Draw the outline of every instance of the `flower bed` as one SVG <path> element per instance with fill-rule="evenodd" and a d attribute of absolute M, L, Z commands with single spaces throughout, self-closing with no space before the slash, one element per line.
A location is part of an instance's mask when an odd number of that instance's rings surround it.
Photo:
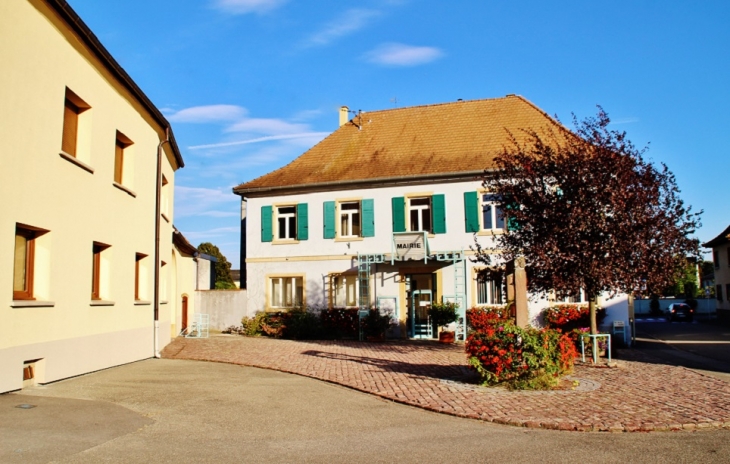
<path fill-rule="evenodd" d="M 469 365 L 479 373 L 483 384 L 488 385 L 505 384 L 511 388 L 522 389 L 548 389 L 556 386 L 561 376 L 572 371 L 574 360 L 578 353 L 573 342 L 568 335 L 552 329 L 520 328 L 511 321 L 495 318 L 469 335 L 466 342 L 466 349 Z"/>
<path fill-rule="evenodd" d="M 503 306 L 481 306 L 471 308 L 466 311 L 467 325 L 469 331 L 480 331 L 484 330 L 496 321 L 509 319 L 509 311 L 507 307 Z"/>
<path fill-rule="evenodd" d="M 564 304 L 559 304 L 546 309 L 544 313 L 544 319 L 547 327 L 555 329 L 568 335 L 573 342 L 576 352 L 580 346 L 580 340 L 583 335 L 589 332 L 590 322 L 590 315 L 588 305 Z M 596 309 L 596 316 L 597 324 L 600 324 L 605 317 L 606 313 L 605 309 L 600 307 Z"/>

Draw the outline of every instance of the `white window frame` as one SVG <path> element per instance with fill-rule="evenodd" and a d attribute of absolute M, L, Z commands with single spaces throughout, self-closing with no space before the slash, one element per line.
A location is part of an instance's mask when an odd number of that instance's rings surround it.
<path fill-rule="evenodd" d="M 359 296 L 358 280 L 356 274 L 343 274 L 341 275 L 336 275 L 334 279 L 334 290 L 333 307 L 342 308 L 352 308 L 358 306 Z M 354 297 L 352 299 L 348 298 L 350 296 Z"/>
<path fill-rule="evenodd" d="M 304 277 L 293 275 L 291 276 L 270 276 L 267 283 L 269 290 L 269 307 L 273 309 L 290 309 L 304 305 Z M 290 294 L 286 296 L 286 283 L 291 283 Z M 301 287 L 301 294 L 298 294 L 297 289 Z M 278 282 L 278 289 L 273 285 Z M 299 287 L 296 285 L 299 281 Z"/>
<path fill-rule="evenodd" d="M 501 285 L 498 281 L 487 279 L 482 280 L 478 279 L 476 283 L 476 302 L 478 306 L 495 305 L 502 305 L 505 301 L 505 296 Z"/>
<path fill-rule="evenodd" d="M 360 200 L 347 200 L 337 202 L 337 226 L 339 237 L 344 238 L 354 238 L 362 236 L 362 204 Z M 359 233 L 355 234 L 353 230 L 355 223 L 353 216 L 358 215 L 359 219 L 357 222 L 359 229 Z M 353 205 L 353 204 L 357 205 L 357 209 L 344 209 L 344 205 Z M 343 219 L 345 219 L 345 228 L 348 230 L 343 230 Z"/>
<path fill-rule="evenodd" d="M 297 240 L 297 225 L 298 221 L 297 214 L 297 205 L 274 205 L 275 215 L 274 213 L 275 234 L 274 239 L 278 241 L 292 241 Z M 280 223 L 280 219 L 284 219 L 284 237 L 281 236 Z M 294 212 L 281 213 L 281 210 L 287 208 L 292 208 Z M 290 222 L 290 218 L 294 218 L 293 225 Z"/>
<path fill-rule="evenodd" d="M 406 222 L 409 231 L 416 232 L 422 232 L 432 233 L 433 227 L 433 214 L 432 195 L 420 195 L 406 198 L 408 204 Z M 411 218 L 413 211 L 418 211 L 418 225 L 416 229 L 412 229 Z M 428 205 L 413 205 L 413 200 L 424 200 L 428 200 Z M 429 228 L 424 229 L 424 220 L 425 214 L 428 214 L 430 226 Z"/>
<path fill-rule="evenodd" d="M 492 199 L 485 200 L 485 196 L 493 197 L 495 195 L 486 191 L 479 191 L 479 214 L 480 230 L 485 231 L 502 231 L 506 229 L 507 220 L 503 210 L 502 213 L 502 227 L 493 227 L 487 228 L 484 219 L 485 207 L 489 207 L 490 211 L 491 222 L 493 226 L 497 226 L 499 208 L 497 206 L 497 202 Z"/>

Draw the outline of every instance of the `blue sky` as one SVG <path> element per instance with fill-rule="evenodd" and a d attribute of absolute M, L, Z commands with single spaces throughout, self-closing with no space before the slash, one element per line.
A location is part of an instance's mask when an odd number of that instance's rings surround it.
<path fill-rule="evenodd" d="M 231 193 L 231 187 L 285 165 L 338 127 L 338 109 L 342 104 L 363 111 L 519 94 L 568 124 L 573 113 L 582 118 L 594 114 L 598 103 L 609 113 L 616 129 L 625 130 L 637 146 L 651 145 L 646 157 L 656 163 L 665 162 L 674 173 L 686 204 L 705 211 L 697 237 L 706 242 L 730 224 L 726 190 L 730 164 L 730 26 L 730 1 L 537 1 L 508 2 L 484 0 L 362 0 L 358 2 L 327 0 L 126 0 L 122 2 L 68 0 L 111 53 L 171 121 L 186 164 L 176 177 L 175 225 L 196 245 L 206 240 L 218 245 L 236 269 L 239 265 L 239 198 Z"/>

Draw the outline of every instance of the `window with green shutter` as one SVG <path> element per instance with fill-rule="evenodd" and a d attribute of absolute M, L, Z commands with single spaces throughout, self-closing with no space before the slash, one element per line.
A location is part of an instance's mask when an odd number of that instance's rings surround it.
<path fill-rule="evenodd" d="M 296 208 L 297 222 L 297 240 L 308 240 L 308 204 L 303 203 L 301 204 L 297 204 Z"/>
<path fill-rule="evenodd" d="M 324 201 L 323 214 L 324 220 L 323 229 L 323 235 L 324 239 L 334 239 L 336 235 L 335 224 L 335 217 L 336 213 L 335 208 L 335 201 Z"/>
<path fill-rule="evenodd" d="M 272 221 L 272 214 L 273 210 L 272 206 L 261 206 L 261 238 L 262 242 L 272 242 L 273 238 Z"/>
<path fill-rule="evenodd" d="M 433 234 L 445 234 L 446 232 L 445 194 L 437 194 L 432 196 L 432 204 L 433 226 Z"/>
<path fill-rule="evenodd" d="M 393 197 L 392 200 L 392 226 L 393 232 L 406 232 L 405 213 L 405 197 Z"/>
<path fill-rule="evenodd" d="M 375 233 L 374 224 L 374 199 L 365 199 L 361 201 L 362 213 L 362 237 L 374 237 Z"/>
<path fill-rule="evenodd" d="M 465 231 L 468 233 L 474 233 L 479 232 L 480 228 L 479 221 L 479 213 L 478 192 L 474 191 L 472 192 L 464 192 L 465 225 Z"/>

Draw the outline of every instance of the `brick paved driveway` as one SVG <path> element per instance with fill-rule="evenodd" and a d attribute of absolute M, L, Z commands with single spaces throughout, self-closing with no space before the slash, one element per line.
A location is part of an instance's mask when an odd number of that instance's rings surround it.
<path fill-rule="evenodd" d="M 301 375 L 338 384 L 405 404 L 452 415 L 511 425 L 566 430 L 591 431 L 643 431 L 730 427 L 730 384 L 684 368 L 633 361 L 620 361 L 618 368 L 599 368 L 577 364 L 573 377 L 580 381 L 580 386 L 573 391 L 513 392 L 497 388 L 484 388 L 473 384 L 473 376 L 465 367 L 466 358 L 462 346 L 420 342 L 367 343 L 351 341 L 296 341 L 221 335 L 205 339 L 176 338 L 162 353 L 165 358 L 223 362 L 269 369 Z"/>

